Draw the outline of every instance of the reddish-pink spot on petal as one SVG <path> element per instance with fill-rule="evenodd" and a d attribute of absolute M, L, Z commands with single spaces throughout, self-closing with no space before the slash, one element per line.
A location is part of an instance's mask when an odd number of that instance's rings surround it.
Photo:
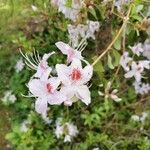
<path fill-rule="evenodd" d="M 70 74 L 72 80 L 77 80 L 81 79 L 81 73 L 79 69 L 73 69 L 72 74 L 71 72 L 71 76 Z"/>
<path fill-rule="evenodd" d="M 52 87 L 50 83 L 49 82 L 46 86 L 48 94 L 49 93 L 53 92 L 52 91 Z"/>

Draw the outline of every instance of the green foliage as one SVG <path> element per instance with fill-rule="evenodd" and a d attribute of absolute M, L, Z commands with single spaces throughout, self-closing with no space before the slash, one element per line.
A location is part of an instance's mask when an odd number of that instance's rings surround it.
<path fill-rule="evenodd" d="M 0 79 L 0 96 L 2 99 L 3 94 L 6 90 L 11 89 L 17 97 L 17 101 L 15 103 L 8 106 L 14 115 L 12 117 L 11 131 L 6 136 L 6 138 L 10 143 L 12 150 L 82 150 L 91 150 L 96 147 L 106 150 L 150 150 L 150 128 L 149 130 L 150 120 L 146 120 L 145 123 L 131 121 L 131 116 L 136 113 L 139 114 L 144 111 L 149 113 L 150 101 L 149 95 L 143 97 L 136 94 L 130 82 L 125 80 L 123 76 L 123 71 L 120 69 L 118 74 L 115 73 L 119 66 L 120 57 L 123 51 L 125 42 L 125 48 L 139 41 L 143 41 L 148 38 L 149 34 L 142 27 L 142 22 L 145 18 L 142 16 L 148 8 L 146 3 L 138 0 L 128 5 L 124 8 L 124 12 L 119 13 L 115 6 L 114 11 L 117 15 L 111 13 L 113 6 L 111 2 L 106 5 L 97 0 L 93 1 L 93 7 L 85 9 L 86 14 L 83 18 L 86 16 L 91 20 L 99 20 L 104 27 L 106 22 L 107 22 L 112 32 L 107 31 L 108 28 L 99 31 L 96 36 L 96 40 L 89 39 L 84 55 L 92 62 L 98 57 L 98 55 L 104 52 L 105 48 L 101 48 L 101 44 L 99 44 L 99 38 L 108 46 L 107 42 L 109 37 L 113 40 L 123 21 L 121 17 L 125 15 L 130 5 L 133 5 L 130 16 L 129 21 L 126 26 L 124 32 L 117 40 L 108 52 L 94 67 L 94 74 L 92 80 L 91 89 L 92 103 L 87 107 L 79 101 L 67 109 L 65 106 L 50 106 L 50 110 L 48 112 L 48 117 L 53 121 L 49 124 L 46 124 L 40 116 L 40 115 L 35 112 L 34 107 L 35 100 L 31 98 L 25 97 L 22 95 L 28 95 L 28 91 L 26 85 L 33 74 L 32 70 L 26 67 L 19 73 L 15 72 L 14 66 L 21 55 L 18 51 L 20 47 L 23 51 L 30 52 L 35 49 L 39 52 L 41 57 L 45 53 L 53 51 L 57 53 L 49 59 L 49 64 L 54 66 L 55 64 L 64 62 L 64 56 L 55 48 L 55 42 L 60 41 L 68 42 L 67 24 L 71 22 L 67 19 L 52 6 L 48 0 L 29 1 L 23 0 L 2 0 L 0 3 L 0 12 L 1 16 L 0 23 L 0 70 L 1 74 Z M 60 117 L 64 118 L 64 121 L 71 121 L 75 123 L 79 130 L 78 136 L 73 139 L 71 143 L 64 143 L 62 139 L 57 139 L 54 133 L 56 119 Z M 119 89 L 118 96 L 123 100 L 118 103 L 114 101 L 109 97 L 105 96 L 114 89 Z M 20 125 L 24 120 L 28 120 L 29 124 L 27 133 L 20 130 Z M 113 80 L 113 83 L 108 91 L 106 91 L 107 83 Z M 33 11 L 30 5 L 35 5 L 39 11 Z M 68 0 L 67 6 L 71 6 L 72 0 Z M 105 95 L 101 96 L 97 92 L 101 91 Z M 126 36 L 125 41 L 123 39 L 124 35 Z"/>

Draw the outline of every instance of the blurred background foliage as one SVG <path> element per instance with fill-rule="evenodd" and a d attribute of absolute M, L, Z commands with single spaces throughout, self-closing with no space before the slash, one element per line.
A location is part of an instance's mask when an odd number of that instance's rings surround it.
<path fill-rule="evenodd" d="M 4 107 L 1 103 L 0 106 L 0 150 L 12 149 L 17 150 L 42 150 L 57 150 L 61 149 L 68 150 L 91 150 L 95 147 L 100 147 L 101 150 L 150 150 L 150 116 L 143 124 L 133 122 L 130 118 L 132 114 L 140 114 L 144 111 L 150 112 L 150 101 L 149 94 L 144 97 L 136 96 L 133 86 L 128 86 L 124 79 L 121 71 L 117 78 L 115 76 L 116 67 L 118 67 L 122 46 L 121 39 L 120 37 L 113 47 L 113 51 L 95 66 L 95 72 L 92 83 L 92 103 L 87 108 L 80 102 L 74 104 L 69 110 L 69 117 L 65 106 L 51 106 L 48 116 L 54 121 L 48 126 L 34 110 L 34 100 L 20 96 L 22 94 L 27 94 L 26 84 L 33 73 L 29 68 L 26 68 L 19 74 L 14 71 L 14 66 L 21 55 L 18 50 L 20 48 L 25 52 L 29 52 L 34 49 L 39 51 L 40 55 L 44 54 L 45 52 L 56 51 L 56 55 L 54 55 L 48 63 L 52 65 L 63 62 L 64 58 L 56 48 L 55 46 L 55 42 L 60 41 L 68 42 L 67 29 L 68 20 L 60 13 L 51 5 L 49 0 L 0 0 L 0 99 L 4 96 L 4 91 L 11 89 L 17 97 L 17 102 Z M 96 55 L 100 54 L 108 45 L 112 40 L 116 34 L 122 23 L 122 19 L 113 14 L 109 15 L 112 5 L 105 6 L 101 5 L 99 0 L 94 0 L 95 6 L 93 11 L 88 10 L 88 18 L 92 20 L 97 20 L 101 22 L 101 26 L 100 30 L 97 34 L 96 42 L 90 40 L 87 48 L 84 54 L 89 60 L 91 63 L 96 57 Z M 135 9 L 132 9 L 130 21 L 132 25 L 127 27 L 126 35 L 127 35 L 126 43 L 133 45 L 135 41 L 143 41 L 149 37 L 149 30 L 143 25 L 145 20 L 139 14 L 137 10 L 139 9 L 144 13 L 148 9 L 149 3 L 148 1 L 144 1 L 136 0 L 134 4 Z M 68 118 L 78 126 L 80 135 L 71 142 L 73 143 L 63 143 L 63 140 L 57 140 L 54 134 L 55 120 L 61 116 L 67 121 Z M 116 78 L 112 88 L 120 89 L 119 94 L 123 100 L 121 103 L 115 103 L 111 100 L 106 100 L 98 95 L 97 90 L 103 90 L 112 78 Z M 28 132 L 24 133 L 20 132 L 20 125 L 26 118 L 30 123 Z M 37 10 L 33 11 L 33 6 L 36 6 Z M 99 87 L 98 84 L 103 84 L 104 87 Z M 143 9 L 139 8 L 139 5 L 143 5 Z M 5 134 L 6 138 L 9 142 L 5 142 Z"/>

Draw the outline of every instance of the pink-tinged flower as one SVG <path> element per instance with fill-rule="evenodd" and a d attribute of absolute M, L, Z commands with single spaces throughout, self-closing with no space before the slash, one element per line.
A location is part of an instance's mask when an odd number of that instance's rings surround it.
<path fill-rule="evenodd" d="M 125 71 L 129 71 L 130 67 L 129 69 L 129 64 L 132 60 L 132 58 L 128 56 L 130 54 L 128 52 L 124 52 L 120 59 L 120 65 L 123 67 Z"/>
<path fill-rule="evenodd" d="M 132 48 L 131 46 L 129 47 L 132 51 L 132 52 L 138 56 L 140 56 L 140 54 L 144 51 L 141 43 L 137 43 L 139 44 L 135 44 Z"/>
<path fill-rule="evenodd" d="M 79 99 L 85 103 L 87 106 L 91 101 L 90 93 L 89 89 L 86 84 L 91 78 L 93 73 L 93 69 L 91 65 L 87 65 L 86 67 L 82 68 L 82 65 L 80 60 L 78 59 L 73 59 L 73 60 L 70 66 L 67 66 L 63 64 L 58 64 L 56 65 L 56 69 L 59 79 L 61 79 L 61 80 L 63 84 L 61 90 L 67 98 L 67 101 L 65 101 L 66 106 L 67 105 L 72 105 L 72 103 L 73 103 L 75 99 L 76 101 L 75 97 Z"/>
<path fill-rule="evenodd" d="M 148 60 L 142 60 L 138 62 L 142 67 L 143 65 L 143 68 L 150 69 L 150 61 Z"/>
<path fill-rule="evenodd" d="M 48 66 L 48 62 L 47 61 L 49 57 L 55 53 L 56 52 L 47 53 L 49 54 L 44 54 L 44 55 L 41 60 L 40 56 L 39 58 L 39 54 L 34 51 L 34 54 L 30 54 L 29 56 L 26 54 L 24 54 L 20 51 L 22 55 L 25 59 L 25 63 L 32 69 L 37 71 L 34 75 L 34 77 L 41 78 L 42 78 L 43 74 L 44 75 L 47 75 L 47 72 L 51 72 L 52 68 L 51 70 L 51 67 Z M 43 78 L 47 78 L 45 77 L 43 77 Z"/>
<path fill-rule="evenodd" d="M 148 83 L 143 83 L 134 81 L 136 82 L 133 83 L 134 89 L 135 87 L 135 91 L 138 95 L 139 94 L 143 95 L 148 93 L 150 90 L 150 84 Z"/>
<path fill-rule="evenodd" d="M 55 44 L 61 52 L 65 55 L 67 55 L 67 61 L 68 63 L 72 62 L 74 58 L 76 58 L 82 60 L 83 58 L 81 55 L 81 51 L 79 51 L 75 49 L 74 49 L 67 44 L 66 44 L 62 42 L 58 42 Z"/>
<path fill-rule="evenodd" d="M 77 126 L 76 126 L 72 123 L 67 122 L 64 124 L 63 125 L 61 121 L 63 120 L 58 120 L 56 121 L 56 125 L 55 134 L 57 138 L 59 138 L 64 135 L 64 142 L 71 142 L 71 139 L 77 135 L 78 133 L 78 131 Z"/>
<path fill-rule="evenodd" d="M 150 60 L 150 41 L 148 40 L 147 39 L 144 43 L 143 47 L 144 51 L 143 52 L 143 56 L 148 57 L 146 58 Z M 149 8 L 149 10 L 150 10 L 150 9 Z"/>
<path fill-rule="evenodd" d="M 57 91 L 57 89 L 60 84 L 60 80 L 56 77 L 50 77 L 52 78 L 47 78 L 40 80 L 42 79 L 31 79 L 28 84 L 28 87 L 30 91 L 33 95 L 33 96 L 37 98 L 36 102 L 35 103 L 35 108 L 38 113 L 45 117 L 47 112 L 48 102 L 51 105 L 58 105 L 65 101 L 65 97 L 61 92 Z"/>
<path fill-rule="evenodd" d="M 42 75 L 43 77 L 46 73 L 47 72 L 51 72 L 52 68 L 48 66 L 48 62 L 47 61 L 49 57 L 53 54 L 55 53 L 54 52 L 47 54 L 46 55 L 45 53 L 42 59 L 39 63 L 37 69 L 37 71 L 34 75 L 34 77 L 42 78 Z"/>
<path fill-rule="evenodd" d="M 63 13 L 67 19 L 68 18 L 72 20 L 72 21 L 76 21 L 77 18 L 80 11 L 82 7 L 82 2 L 79 0 L 71 0 L 68 4 L 68 0 L 52 0 L 52 3 L 53 5 L 58 7 L 58 11 Z"/>
<path fill-rule="evenodd" d="M 17 62 L 15 66 L 16 71 L 17 73 L 23 70 L 23 69 L 25 65 L 21 57 Z"/>
<path fill-rule="evenodd" d="M 137 82 L 140 82 L 142 77 L 142 72 L 144 71 L 144 67 L 143 64 L 139 63 L 137 64 L 136 62 L 132 62 L 131 68 L 132 69 L 125 74 L 125 78 L 130 78 L 134 76 Z"/>

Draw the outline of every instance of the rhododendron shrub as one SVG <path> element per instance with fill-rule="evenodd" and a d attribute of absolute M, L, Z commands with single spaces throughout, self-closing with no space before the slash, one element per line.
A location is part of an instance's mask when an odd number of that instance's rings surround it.
<path fill-rule="evenodd" d="M 7 22 L 10 35 L 6 29 L 1 36 L 3 40 L 0 43 L 0 54 L 7 49 L 10 54 L 6 54 L 7 57 L 0 59 L 1 72 L 0 85 L 3 89 L 1 93 L 1 101 L 4 106 L 8 107 L 12 114 L 12 118 L 7 122 L 11 122 L 11 127 L 9 132 L 6 136 L 8 143 L 7 148 L 18 150 L 42 150 L 109 150 L 150 150 L 150 144 L 149 129 L 150 121 L 150 28 L 149 21 L 150 15 L 149 2 L 145 0 L 62 0 L 42 0 L 31 2 L 23 1 L 21 4 L 14 1 L 15 10 L 13 9 L 19 17 L 14 17 Z M 10 4 L 4 8 L 2 3 L 0 6 L 0 12 L 10 9 Z M 1 29 L 5 28 L 4 24 Z M 4 74 L 8 73 L 8 77 Z"/>

